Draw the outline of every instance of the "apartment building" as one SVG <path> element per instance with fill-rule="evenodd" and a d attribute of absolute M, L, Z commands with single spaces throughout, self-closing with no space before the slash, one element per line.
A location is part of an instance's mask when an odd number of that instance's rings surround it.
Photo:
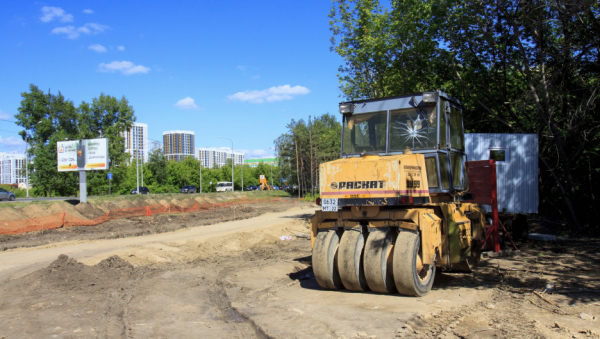
<path fill-rule="evenodd" d="M 208 168 L 213 168 L 215 165 L 220 168 L 225 165 L 228 159 L 232 157 L 231 151 L 213 148 L 198 148 L 196 156 L 200 161 L 203 167 Z M 233 152 L 234 160 L 234 165 L 240 165 L 244 163 L 244 153 Z"/>
<path fill-rule="evenodd" d="M 13 184 L 26 183 L 25 162 L 25 155 L 13 155 L 15 156 L 0 157 L 0 184 Z"/>
<path fill-rule="evenodd" d="M 134 122 L 131 128 L 123 134 L 125 145 L 125 151 L 131 154 L 131 159 L 132 163 L 136 161 L 137 156 L 144 163 L 148 161 L 149 146 L 148 141 L 148 124 Z"/>
<path fill-rule="evenodd" d="M 181 161 L 188 156 L 196 156 L 194 144 L 195 144 L 195 135 L 193 131 L 176 130 L 168 131 L 163 132 L 163 150 L 165 157 L 169 160 Z"/>

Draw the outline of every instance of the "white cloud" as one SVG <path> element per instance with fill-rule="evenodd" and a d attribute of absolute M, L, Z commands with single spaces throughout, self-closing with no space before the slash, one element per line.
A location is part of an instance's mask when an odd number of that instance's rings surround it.
<path fill-rule="evenodd" d="M 43 22 L 50 22 L 56 19 L 62 22 L 71 22 L 73 21 L 73 17 L 71 14 L 67 14 L 62 8 L 58 7 L 54 7 L 44 6 L 42 9 L 43 16 L 39 19 Z"/>
<path fill-rule="evenodd" d="M 0 152 L 0 159 L 3 157 L 8 157 L 18 155 L 24 155 L 24 146 L 13 150 L 12 150 L 8 152 Z M 1 147 L 1 143 L 0 145 Z"/>
<path fill-rule="evenodd" d="M 262 103 L 265 101 L 270 102 L 274 102 L 293 99 L 295 96 L 308 94 L 311 91 L 307 88 L 302 86 L 296 86 L 292 87 L 289 85 L 285 85 L 281 86 L 273 87 L 265 90 L 248 90 L 244 92 L 239 92 L 228 96 L 228 100 L 255 103 Z"/>
<path fill-rule="evenodd" d="M 119 46 L 117 47 L 118 51 L 125 51 L 125 47 L 123 46 Z"/>
<path fill-rule="evenodd" d="M 85 9 L 84 8 L 83 13 L 88 14 L 92 14 L 95 12 L 91 9 Z"/>
<path fill-rule="evenodd" d="M 88 35 L 101 33 L 110 27 L 109 26 L 103 25 L 96 23 L 86 23 L 85 25 L 77 28 L 73 26 L 57 27 L 52 30 L 52 34 L 66 34 L 68 39 L 76 39 L 82 34 Z"/>
<path fill-rule="evenodd" d="M 190 97 L 186 97 L 178 101 L 175 105 L 175 107 L 182 109 L 199 109 L 199 108 L 195 103 L 194 99 Z"/>
<path fill-rule="evenodd" d="M 239 150 L 237 151 L 243 153 L 246 159 L 252 159 L 269 158 L 273 157 L 272 153 L 273 152 L 269 150 L 269 151 L 261 149 L 247 150 L 243 149 L 245 150 Z"/>
<path fill-rule="evenodd" d="M 95 51 L 99 53 L 103 53 L 107 51 L 106 47 L 103 46 L 99 44 L 89 45 L 88 49 Z"/>
<path fill-rule="evenodd" d="M 3 119 L 8 120 L 12 118 L 14 118 L 9 115 L 9 114 L 1 110 L 0 111 L 0 119 Z"/>
<path fill-rule="evenodd" d="M 4 150 L 0 153 L 0 157 L 4 156 L 19 155 L 23 155 L 25 150 L 25 143 L 20 136 L 14 136 L 4 137 L 0 134 L 0 149 Z"/>
<path fill-rule="evenodd" d="M 139 73 L 148 73 L 151 68 L 140 65 L 136 65 L 129 61 L 114 61 L 108 64 L 102 63 L 99 66 L 99 72 L 108 72 L 112 73 L 116 72 L 120 72 L 126 75 L 129 75 Z"/>

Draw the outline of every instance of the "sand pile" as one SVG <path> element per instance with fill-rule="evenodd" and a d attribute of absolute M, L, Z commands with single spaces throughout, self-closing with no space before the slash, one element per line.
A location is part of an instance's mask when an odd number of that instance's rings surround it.
<path fill-rule="evenodd" d="M 156 200 L 151 198 L 150 198 L 146 200 L 146 203 L 149 205 L 157 205 L 161 203 Z"/>
<path fill-rule="evenodd" d="M 129 201 L 127 200 L 121 200 L 123 201 L 119 201 L 116 205 L 117 205 L 119 209 L 124 208 L 130 208 L 135 206 Z"/>
<path fill-rule="evenodd" d="M 75 208 L 78 212 L 84 216 L 89 219 L 95 219 L 107 213 L 103 210 L 93 205 L 85 203 L 79 203 L 79 204 L 75 206 Z"/>
<path fill-rule="evenodd" d="M 64 202 L 59 202 L 61 203 L 56 203 L 52 205 L 46 210 L 47 214 L 45 215 L 49 215 L 61 213 L 64 211 L 68 214 L 77 218 L 84 219 L 88 219 L 88 218 L 84 216 L 72 205 Z"/>
<path fill-rule="evenodd" d="M 170 202 L 171 205 L 183 208 L 183 207 L 187 207 L 184 200 L 181 201 L 176 199 L 172 199 Z"/>
<path fill-rule="evenodd" d="M 115 209 L 118 209 L 119 207 L 116 203 L 110 202 L 104 202 L 97 205 L 95 206 L 98 208 L 105 212 L 105 213 Z"/>
<path fill-rule="evenodd" d="M 27 217 L 21 213 L 14 209 L 9 207 L 4 207 L 6 208 L 0 209 L 0 220 L 4 221 L 13 220 L 20 220 L 27 219 Z"/>
<path fill-rule="evenodd" d="M 47 214 L 46 208 L 41 205 L 31 204 L 22 209 L 22 213 L 28 218 L 33 218 L 45 216 L 49 214 L 48 212 Z"/>
<path fill-rule="evenodd" d="M 147 202 L 145 200 L 139 199 L 137 199 L 132 202 L 132 204 L 133 206 L 138 207 L 143 207 L 147 206 Z"/>

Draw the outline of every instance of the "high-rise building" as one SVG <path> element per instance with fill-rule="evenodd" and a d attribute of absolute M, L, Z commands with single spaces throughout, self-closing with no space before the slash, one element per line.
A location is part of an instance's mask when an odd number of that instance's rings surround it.
<path fill-rule="evenodd" d="M 197 148 L 197 156 L 204 168 L 213 168 L 215 165 L 220 168 L 226 164 L 227 160 L 231 158 L 232 154 L 231 151 L 221 150 L 223 149 L 207 148 Z M 240 165 L 244 163 L 244 153 L 233 152 L 234 158 L 234 165 Z"/>
<path fill-rule="evenodd" d="M 177 130 L 167 131 L 163 132 L 163 149 L 165 157 L 169 160 L 181 161 L 188 156 L 195 156 L 194 146 L 195 142 L 195 137 L 194 132 L 189 131 Z"/>
<path fill-rule="evenodd" d="M 26 183 L 25 162 L 25 155 L 14 155 L 0 158 L 0 184 L 13 184 Z"/>
<path fill-rule="evenodd" d="M 149 144 L 148 143 L 148 125 L 146 124 L 134 122 L 132 126 L 129 130 L 124 133 L 125 151 L 131 154 L 131 161 L 135 162 L 137 156 L 144 163 L 148 161 Z"/>

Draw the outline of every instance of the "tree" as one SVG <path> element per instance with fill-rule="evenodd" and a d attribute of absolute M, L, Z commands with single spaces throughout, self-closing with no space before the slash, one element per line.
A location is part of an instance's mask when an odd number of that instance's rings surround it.
<path fill-rule="evenodd" d="M 122 132 L 131 126 L 135 113 L 124 97 L 120 100 L 101 94 L 99 98 L 93 100 L 91 105 L 84 102 L 77 108 L 60 93 L 54 95 L 49 91 L 45 94 L 32 84 L 29 91 L 21 94 L 23 99 L 19 108 L 19 113 L 15 115 L 18 125 L 25 129 L 20 134 L 30 142 L 29 154 L 34 156 L 30 177 L 36 193 L 51 196 L 55 193 L 65 196 L 76 195 L 78 191 L 78 174 L 74 172 L 57 172 L 57 141 L 107 137 L 109 142 L 109 155 L 112 167 L 122 165 L 128 157 L 124 152 Z M 99 173 L 88 172 L 88 178 L 93 182 L 98 182 L 107 176 L 103 170 Z M 104 192 L 104 188 L 98 191 Z"/>
<path fill-rule="evenodd" d="M 339 77 L 347 99 L 380 97 L 442 88 L 463 100 L 466 130 L 480 132 L 500 132 L 537 133 L 540 141 L 540 161 L 545 169 L 539 173 L 542 200 L 548 211 L 561 211 L 564 217 L 571 220 L 575 230 L 579 228 L 581 216 L 586 216 L 588 210 L 599 211 L 595 197 L 599 192 L 595 182 L 600 171 L 599 154 L 600 145 L 597 101 L 599 97 L 600 4 L 587 0 L 575 2 L 556 0 L 517 1 L 501 0 L 466 1 L 438 0 L 424 2 L 393 0 L 391 10 L 382 10 L 378 3 L 364 0 L 339 0 L 334 2 L 331 14 L 332 48 L 346 60 Z"/>
<path fill-rule="evenodd" d="M 341 126 L 332 115 L 327 113 L 315 118 L 310 117 L 308 125 L 302 120 L 297 122 L 293 120 L 287 125 L 288 131 L 279 137 L 275 142 L 280 161 L 279 168 L 281 178 L 287 178 L 293 184 L 298 184 L 300 197 L 310 193 L 314 195 L 319 184 L 319 165 L 323 162 L 330 161 L 339 158 L 341 146 Z"/>

